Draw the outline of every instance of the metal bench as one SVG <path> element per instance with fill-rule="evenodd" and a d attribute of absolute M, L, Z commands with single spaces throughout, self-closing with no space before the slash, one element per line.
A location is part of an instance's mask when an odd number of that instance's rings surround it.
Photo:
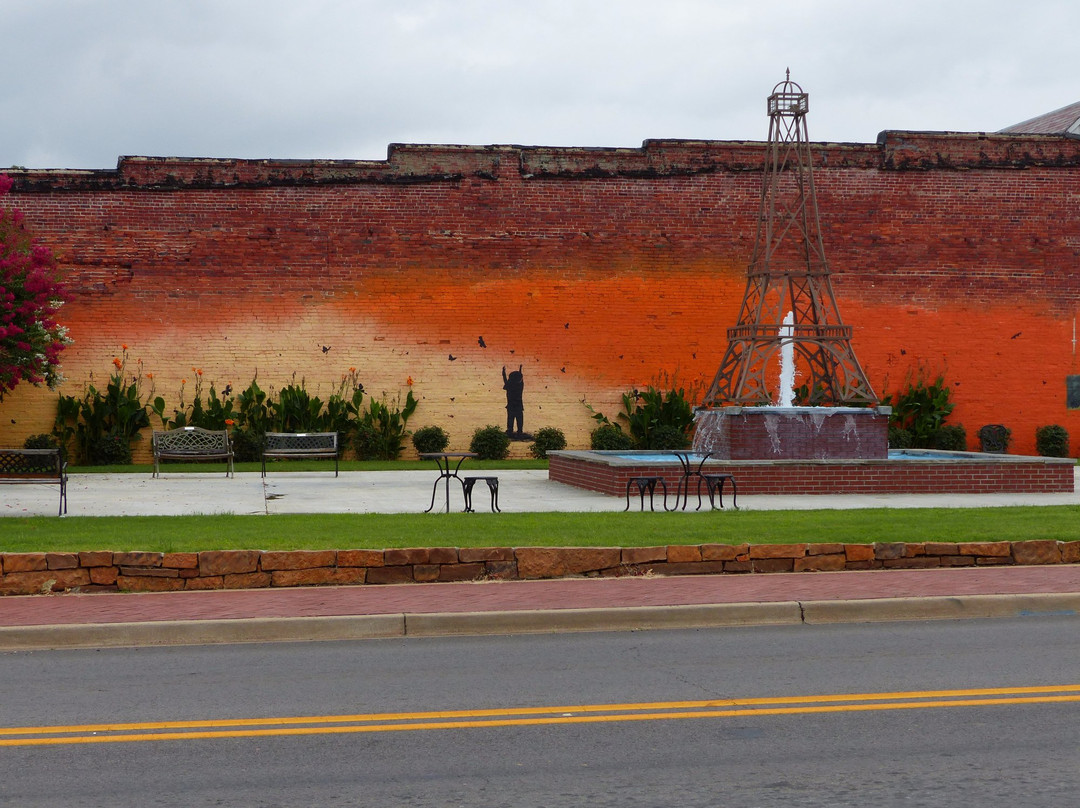
<path fill-rule="evenodd" d="M 262 457 L 262 477 L 266 476 L 266 459 L 306 459 L 333 458 L 335 477 L 338 476 L 339 453 L 337 432 L 319 433 L 283 433 L 271 432 L 265 434 L 265 441 Z"/>
<path fill-rule="evenodd" d="M 234 475 L 233 453 L 227 430 L 208 430 L 197 427 L 185 427 L 167 431 L 152 431 L 152 449 L 154 461 L 153 478 L 158 477 L 160 472 L 159 464 L 161 460 L 180 460 L 189 462 L 207 460 L 225 460 L 227 464 L 226 477 Z"/>
<path fill-rule="evenodd" d="M 491 512 L 501 512 L 498 503 L 498 498 L 499 478 L 496 476 L 467 476 L 462 479 L 463 494 L 465 503 L 464 512 L 474 512 L 472 505 L 472 495 L 474 485 L 479 481 L 485 482 L 488 486 L 491 498 Z"/>
<path fill-rule="evenodd" d="M 67 514 L 67 465 L 61 449 L 0 449 L 0 484 L 58 484 L 60 491 L 58 515 Z"/>

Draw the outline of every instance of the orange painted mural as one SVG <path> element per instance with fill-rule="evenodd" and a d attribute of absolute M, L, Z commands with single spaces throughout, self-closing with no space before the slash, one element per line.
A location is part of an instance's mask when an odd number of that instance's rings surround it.
<path fill-rule="evenodd" d="M 254 379 L 266 390 L 296 383 L 325 398 L 353 371 L 369 395 L 393 400 L 410 390 L 421 401 L 409 426 L 440 425 L 451 435 L 451 449 L 464 449 L 477 426 L 506 424 L 510 403 L 503 372 L 521 372 L 519 427 L 527 434 L 552 425 L 564 431 L 571 447 L 587 446 L 593 408 L 614 416 L 623 392 L 650 384 L 704 393 L 726 347 L 726 328 L 737 320 L 757 216 L 762 144 L 661 141 L 621 150 L 417 147 L 395 149 L 387 161 L 297 162 L 125 159 L 116 172 L 15 171 L 12 199 L 57 256 L 72 296 L 62 315 L 74 341 L 63 357 L 67 395 L 106 378 L 127 344 L 128 369 L 172 406 L 192 394 L 197 369 L 203 384 L 240 391 Z M 1079 374 L 1074 326 L 1080 299 L 1079 143 L 1037 136 L 1021 150 L 1013 136 L 921 136 L 898 133 L 875 145 L 817 145 L 814 156 L 823 234 L 841 314 L 855 329 L 854 350 L 878 394 L 893 392 L 918 371 L 944 375 L 957 406 L 949 421 L 965 425 L 971 449 L 983 424 L 1003 423 L 1013 431 L 1012 452 L 1033 453 L 1035 427 L 1058 423 L 1070 431 L 1073 455 L 1080 451 L 1080 411 L 1067 408 L 1066 380 Z M 13 445 L 53 424 L 56 393 L 22 386 L 0 404 L 0 444 Z M 514 455 L 524 456 L 526 442 L 514 442 Z M 1029 155 L 1018 171 L 1016 153 Z"/>

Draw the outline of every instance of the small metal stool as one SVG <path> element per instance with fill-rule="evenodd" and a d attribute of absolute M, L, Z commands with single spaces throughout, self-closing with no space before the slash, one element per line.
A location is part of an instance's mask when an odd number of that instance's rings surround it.
<path fill-rule="evenodd" d="M 711 508 L 716 509 L 716 505 L 714 496 L 719 499 L 719 508 L 723 510 L 723 492 L 725 483 L 730 481 L 732 488 L 732 507 L 737 510 L 737 489 L 734 476 L 730 474 L 706 474 L 702 476 L 706 483 L 708 490 L 708 494 Z"/>
<path fill-rule="evenodd" d="M 662 487 L 662 491 L 664 498 L 664 506 L 666 511 L 666 500 L 667 496 L 666 483 L 661 477 L 641 477 L 632 477 L 627 481 L 626 496 L 627 503 L 624 512 L 629 510 L 630 504 L 630 493 L 631 485 L 637 485 L 641 505 L 640 510 L 644 511 L 644 496 L 647 490 L 650 498 L 650 510 L 655 511 L 653 496 L 658 482 Z"/>
<path fill-rule="evenodd" d="M 491 508 L 492 512 L 502 512 L 498 506 L 498 498 L 499 478 L 491 476 L 467 476 L 462 479 L 463 493 L 465 504 L 464 512 L 474 512 L 472 505 L 472 496 L 473 488 L 476 482 L 481 481 L 485 482 L 489 488 L 491 500 Z"/>

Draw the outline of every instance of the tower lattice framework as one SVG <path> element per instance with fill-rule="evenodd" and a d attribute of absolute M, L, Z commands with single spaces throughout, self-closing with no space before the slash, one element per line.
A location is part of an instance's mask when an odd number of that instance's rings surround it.
<path fill-rule="evenodd" d="M 767 98 L 770 126 L 755 243 L 748 271 L 748 279 L 737 325 L 727 330 L 729 345 L 705 399 L 705 405 L 767 405 L 775 403 L 767 376 L 779 377 L 778 353 L 785 343 L 791 343 L 800 392 L 797 403 L 821 406 L 877 403 L 877 398 L 851 348 L 852 328 L 842 322 L 833 292 L 822 240 L 807 131 L 808 95 L 788 75 Z"/>

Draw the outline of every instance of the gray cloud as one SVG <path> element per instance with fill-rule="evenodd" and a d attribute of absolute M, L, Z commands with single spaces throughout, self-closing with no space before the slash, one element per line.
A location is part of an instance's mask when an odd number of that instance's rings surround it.
<path fill-rule="evenodd" d="M 811 95 L 810 135 L 817 140 L 872 142 L 881 129 L 991 131 L 1079 100 L 1068 66 L 1080 7 L 1055 0 L 1030 0 L 1019 15 L 1015 6 L 998 1 L 916 0 L 892 7 L 845 0 L 668 0 L 663 4 L 638 0 L 427 0 L 341 1 L 209 0 L 6 0 L 0 16 L 6 36 L 0 67 L 5 79 L 0 90 L 0 166 L 108 168 L 123 154 L 271 158 L 382 159 L 390 142 L 635 146 L 646 138 L 763 139 L 767 132 L 764 99 L 788 69 Z"/>

